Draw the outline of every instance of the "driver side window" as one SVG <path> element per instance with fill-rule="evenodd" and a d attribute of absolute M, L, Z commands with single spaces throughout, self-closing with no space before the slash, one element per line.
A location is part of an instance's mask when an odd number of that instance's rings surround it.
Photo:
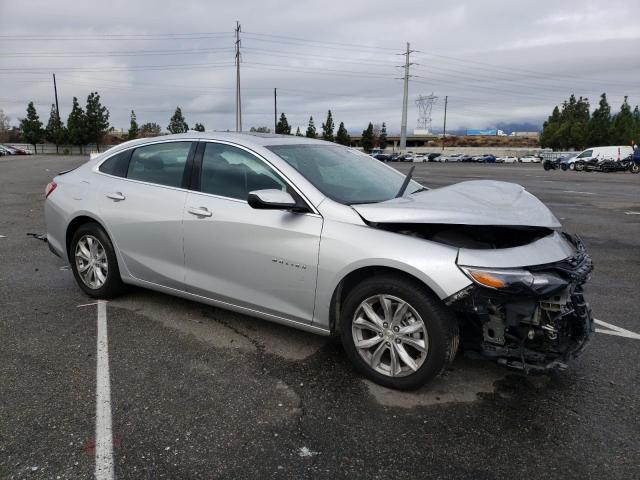
<path fill-rule="evenodd" d="M 287 190 L 287 184 L 265 163 L 253 155 L 239 148 L 228 145 L 208 142 L 203 154 L 200 183 L 200 192 L 243 200 L 247 200 L 249 192 L 257 190 L 268 189 Z"/>

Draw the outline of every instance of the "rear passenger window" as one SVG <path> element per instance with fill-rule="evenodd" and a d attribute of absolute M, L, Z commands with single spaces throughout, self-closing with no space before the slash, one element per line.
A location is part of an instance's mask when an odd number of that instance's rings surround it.
<path fill-rule="evenodd" d="M 187 159 L 191 146 L 191 142 L 167 142 L 140 147 L 134 150 L 128 167 L 127 178 L 166 186 L 181 187 L 185 167 Z"/>
<path fill-rule="evenodd" d="M 107 174 L 116 176 L 121 177 L 125 177 L 127 173 L 128 166 L 129 160 L 131 156 L 131 150 L 126 150 L 128 151 L 121 152 L 111 157 L 104 162 L 99 166 L 99 171 Z"/>
<path fill-rule="evenodd" d="M 200 187 L 201 192 L 227 197 L 243 200 L 247 200 L 249 192 L 256 190 L 269 189 L 287 190 L 287 185 L 268 165 L 253 155 L 239 148 L 224 144 L 206 143 L 202 161 L 202 167 Z"/>

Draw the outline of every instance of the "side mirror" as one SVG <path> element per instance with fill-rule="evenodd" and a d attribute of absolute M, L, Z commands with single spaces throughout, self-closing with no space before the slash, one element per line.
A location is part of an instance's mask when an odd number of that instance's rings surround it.
<path fill-rule="evenodd" d="M 289 210 L 296 208 L 297 203 L 293 197 L 287 192 L 275 189 L 264 189 L 250 192 L 248 195 L 248 204 L 255 209 Z"/>

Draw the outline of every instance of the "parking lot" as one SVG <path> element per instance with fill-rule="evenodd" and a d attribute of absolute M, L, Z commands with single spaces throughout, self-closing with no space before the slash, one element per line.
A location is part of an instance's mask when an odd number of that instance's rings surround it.
<path fill-rule="evenodd" d="M 518 182 L 546 203 L 570 232 L 580 233 L 597 266 L 586 294 L 600 323 L 589 347 L 566 371 L 549 376 L 527 378 L 484 362 L 458 358 L 444 377 L 416 392 L 394 392 L 367 382 L 355 373 L 337 340 L 313 335 L 211 307 L 139 289 L 106 304 L 108 332 L 109 391 L 116 478 L 439 478 L 500 479 L 526 475 L 533 478 L 638 478 L 640 474 L 640 313 L 637 287 L 640 282 L 640 175 L 544 171 L 540 164 L 396 164 L 390 164 L 404 172 L 415 165 L 414 178 L 429 188 L 483 178 Z M 44 186 L 57 173 L 85 161 L 83 157 L 0 157 L 0 466 L 0 478 L 91 478 L 95 469 L 98 306 L 78 289 L 66 262 L 52 255 L 45 244 L 26 235 L 45 231 L 42 207 Z"/>

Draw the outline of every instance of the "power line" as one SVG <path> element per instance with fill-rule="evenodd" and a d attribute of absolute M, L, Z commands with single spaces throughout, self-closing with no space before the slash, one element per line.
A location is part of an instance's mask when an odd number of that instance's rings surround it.
<path fill-rule="evenodd" d="M 251 32 L 244 32 L 245 34 L 251 36 L 275 38 L 285 40 L 292 42 L 318 44 L 319 46 L 326 45 L 331 45 L 343 47 L 352 47 L 361 49 L 384 50 L 395 53 L 397 50 L 393 48 L 374 46 L 362 44 L 345 43 L 341 42 L 326 41 L 312 40 L 295 37 Z"/>
<path fill-rule="evenodd" d="M 114 56 L 148 56 L 183 55 L 198 54 L 216 51 L 232 52 L 234 47 L 228 47 L 220 47 L 196 49 L 157 50 L 121 51 L 93 51 L 66 53 L 64 52 L 22 52 L 0 53 L 0 57 L 35 58 L 67 58 L 103 56 L 109 57 Z"/>

